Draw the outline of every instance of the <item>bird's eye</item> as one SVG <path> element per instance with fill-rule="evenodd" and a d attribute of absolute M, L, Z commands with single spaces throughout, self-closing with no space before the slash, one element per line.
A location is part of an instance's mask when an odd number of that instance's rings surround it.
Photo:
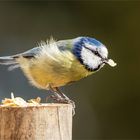
<path fill-rule="evenodd" d="M 102 58 L 98 51 L 96 51 L 92 52 L 97 56 Z"/>
<path fill-rule="evenodd" d="M 98 55 L 98 51 L 93 52 L 96 54 L 94 55 Z"/>

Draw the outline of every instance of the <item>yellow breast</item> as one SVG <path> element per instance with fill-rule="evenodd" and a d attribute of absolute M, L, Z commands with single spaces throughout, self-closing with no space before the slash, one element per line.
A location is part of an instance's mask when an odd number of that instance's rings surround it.
<path fill-rule="evenodd" d="M 68 83 L 79 80 L 93 73 L 88 71 L 84 68 L 84 66 L 80 64 L 80 62 L 76 59 L 74 55 L 68 51 L 64 53 L 53 52 L 50 56 L 50 53 L 48 54 L 42 52 L 41 54 L 32 59 L 20 58 L 17 61 L 19 62 L 22 69 L 25 74 L 30 81 L 33 85 L 39 88 L 47 89 L 49 84 L 50 84 L 54 87 L 59 87 L 67 84 Z"/>

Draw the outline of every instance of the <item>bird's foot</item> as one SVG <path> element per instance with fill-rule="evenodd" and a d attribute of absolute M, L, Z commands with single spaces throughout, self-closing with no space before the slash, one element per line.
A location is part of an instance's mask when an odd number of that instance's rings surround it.
<path fill-rule="evenodd" d="M 57 95 L 58 96 L 54 95 L 51 95 L 50 98 L 59 103 L 70 103 L 68 102 L 63 98 L 62 97 Z"/>
<path fill-rule="evenodd" d="M 60 96 L 60 95 L 55 93 L 55 94 L 50 96 L 50 98 L 59 103 L 71 104 L 72 106 L 72 113 L 74 117 L 75 114 L 75 102 L 71 100 L 65 95 L 65 98 Z"/>
<path fill-rule="evenodd" d="M 75 102 L 71 100 L 63 93 L 59 90 L 60 89 L 56 87 L 52 87 L 50 83 L 50 89 L 53 93 L 54 94 L 50 96 L 50 98 L 59 103 L 64 103 L 73 105 L 72 106 L 72 113 L 74 117 L 75 114 Z"/>

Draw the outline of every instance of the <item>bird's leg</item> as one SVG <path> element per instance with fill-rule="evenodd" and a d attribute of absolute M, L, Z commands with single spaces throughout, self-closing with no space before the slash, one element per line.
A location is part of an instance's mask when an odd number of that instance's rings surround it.
<path fill-rule="evenodd" d="M 56 101 L 62 103 L 62 100 L 64 100 L 61 96 L 61 94 L 60 96 L 50 84 L 49 87 L 49 88 L 53 93 L 54 94 L 48 97 L 51 98 Z"/>
<path fill-rule="evenodd" d="M 64 99 L 65 99 L 65 102 L 68 103 L 72 104 L 75 109 L 75 105 L 74 101 L 70 100 L 63 92 L 62 93 L 58 87 L 55 87 L 55 92 L 56 90 L 58 94 Z"/>
<path fill-rule="evenodd" d="M 71 100 L 62 92 L 61 93 L 60 89 L 57 87 L 54 88 L 55 92 L 57 92 L 63 99 L 62 98 L 61 103 L 67 103 L 72 105 L 73 109 L 73 117 L 75 114 L 75 102 Z"/>
<path fill-rule="evenodd" d="M 54 100 L 60 103 L 65 103 L 72 104 L 73 110 L 73 117 L 75 114 L 75 105 L 74 101 L 70 100 L 65 94 L 60 91 L 58 87 L 52 87 L 50 84 L 50 90 L 55 94 L 50 96 L 53 100 Z"/>

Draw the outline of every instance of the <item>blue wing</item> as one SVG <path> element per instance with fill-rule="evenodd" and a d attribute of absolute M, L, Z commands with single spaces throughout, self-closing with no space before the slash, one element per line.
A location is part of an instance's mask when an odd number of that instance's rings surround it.
<path fill-rule="evenodd" d="M 13 70 L 15 68 L 19 67 L 19 65 L 17 61 L 15 60 L 18 58 L 22 56 L 23 57 L 28 59 L 32 59 L 33 58 L 40 52 L 41 48 L 42 47 L 36 47 L 34 48 L 29 50 L 22 53 L 16 54 L 17 55 L 6 56 L 0 57 L 0 64 L 3 65 L 12 65 L 8 68 L 11 70 Z M 70 50 L 71 50 L 71 41 L 69 40 L 64 40 L 60 41 L 56 42 L 56 43 L 58 47 L 61 51 Z M 47 47 L 47 43 L 44 42 L 43 45 L 45 45 L 45 47 Z"/>

